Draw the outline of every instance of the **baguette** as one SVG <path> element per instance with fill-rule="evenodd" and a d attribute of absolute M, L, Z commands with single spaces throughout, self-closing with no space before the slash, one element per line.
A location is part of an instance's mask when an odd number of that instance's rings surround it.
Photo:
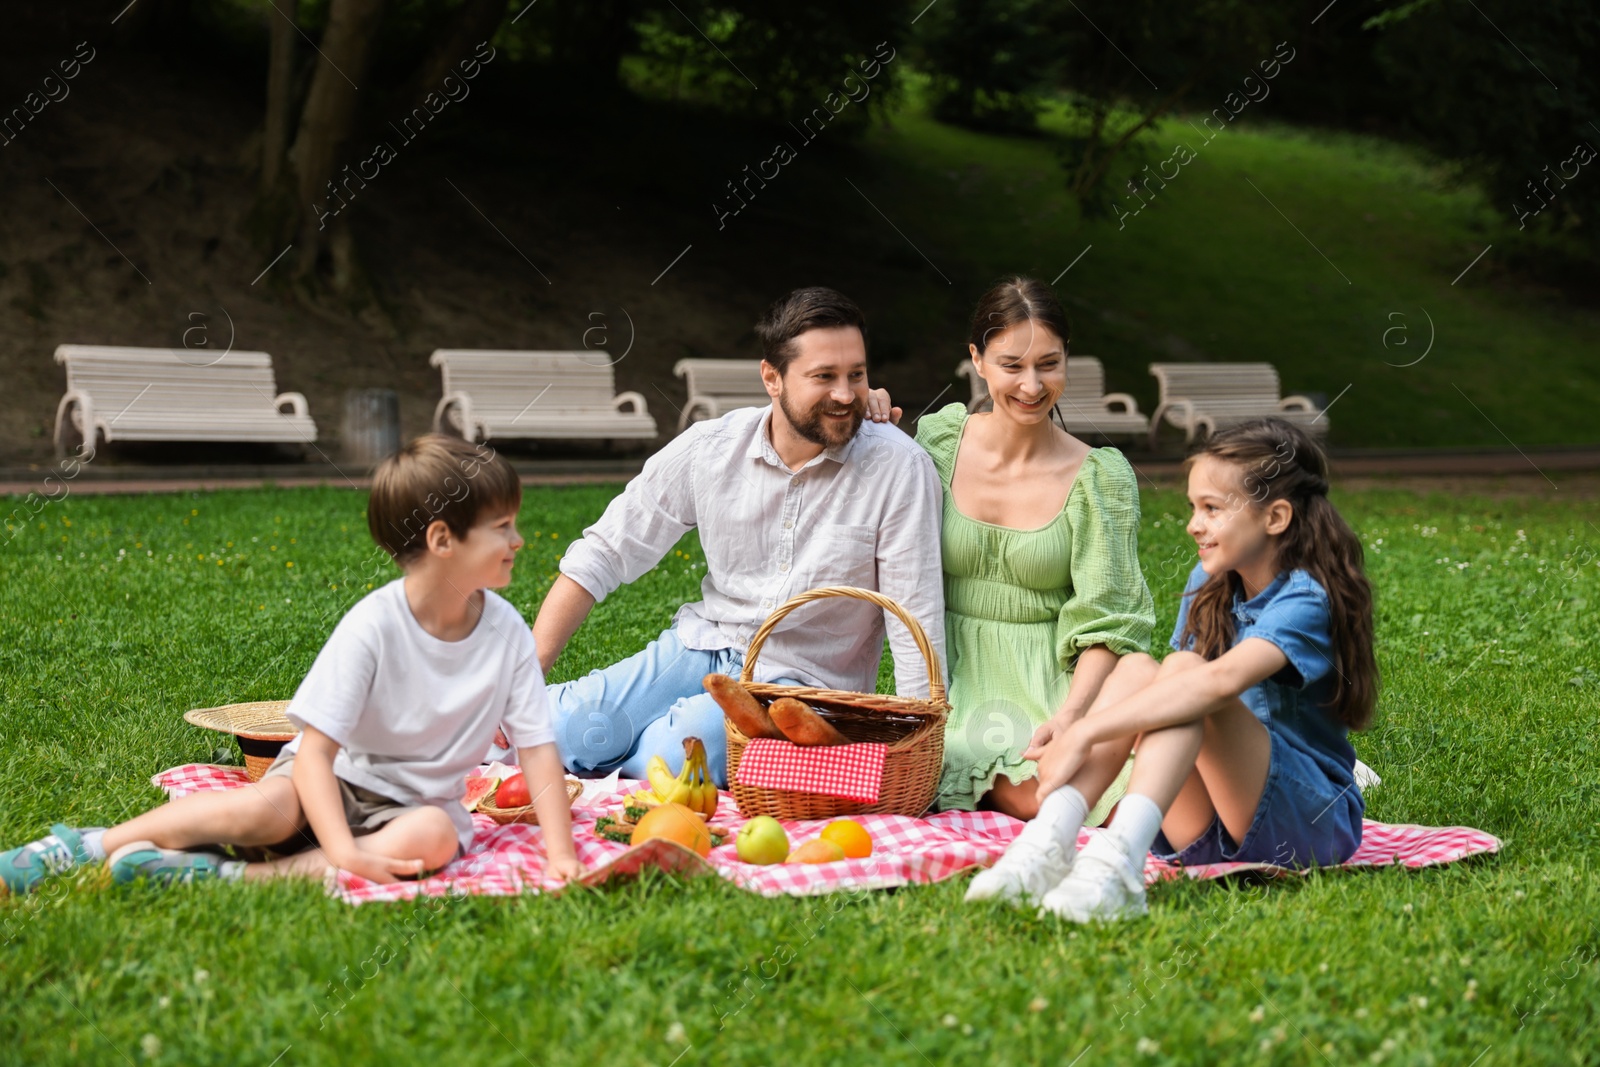
<path fill-rule="evenodd" d="M 849 740 L 802 701 L 791 697 L 783 697 L 774 701 L 768 709 L 772 720 L 787 739 L 799 746 L 826 746 L 847 744 Z"/>
<path fill-rule="evenodd" d="M 704 676 L 703 686 L 723 710 L 726 718 L 747 737 L 780 739 L 784 737 L 767 712 L 747 689 L 735 679 L 723 674 L 713 673 Z"/>

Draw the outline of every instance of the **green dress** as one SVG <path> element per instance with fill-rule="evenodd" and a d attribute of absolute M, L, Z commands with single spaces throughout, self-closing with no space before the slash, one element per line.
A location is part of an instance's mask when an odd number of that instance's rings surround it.
<path fill-rule="evenodd" d="M 916 440 L 932 457 L 943 484 L 942 550 L 950 704 L 938 804 L 941 809 L 972 810 L 1001 773 L 1016 784 L 1036 776 L 1036 764 L 1020 758 L 1034 730 L 1058 710 L 1068 692 L 1079 652 L 1099 644 L 1120 655 L 1149 651 L 1155 620 L 1153 600 L 1138 563 L 1139 496 L 1134 471 L 1118 449 L 1094 447 L 1085 458 L 1060 514 L 1042 527 L 1025 531 L 968 518 L 955 507 L 949 486 L 967 416 L 964 406 L 956 402 L 918 421 Z M 1089 825 L 1097 825 L 1126 789 L 1127 769 L 1091 812 Z"/>

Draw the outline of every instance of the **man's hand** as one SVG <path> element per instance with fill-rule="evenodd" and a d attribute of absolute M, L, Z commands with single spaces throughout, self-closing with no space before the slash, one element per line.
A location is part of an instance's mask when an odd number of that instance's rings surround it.
<path fill-rule="evenodd" d="M 352 847 L 336 852 L 324 848 L 324 856 L 332 866 L 380 884 L 389 884 L 397 881 L 399 876 L 415 876 L 423 871 L 423 861 L 419 859 L 399 859 Z"/>
<path fill-rule="evenodd" d="M 892 406 L 888 392 L 883 389 L 870 389 L 868 394 L 867 409 L 866 415 L 870 420 L 879 423 L 890 422 L 898 427 L 903 412 L 902 408 Z"/>

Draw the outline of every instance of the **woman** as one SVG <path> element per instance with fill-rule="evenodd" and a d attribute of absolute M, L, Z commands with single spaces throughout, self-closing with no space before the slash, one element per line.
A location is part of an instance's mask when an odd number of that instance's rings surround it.
<path fill-rule="evenodd" d="M 1090 447 L 1050 420 L 1067 380 L 1069 328 L 1062 307 L 1048 285 L 1017 276 L 995 287 L 980 300 L 972 321 L 968 353 L 993 398 L 993 411 L 970 415 L 958 402 L 920 418 L 915 439 L 933 458 L 944 487 L 942 545 L 951 702 L 938 803 L 945 811 L 989 807 L 1025 820 L 1037 813 L 1036 765 L 1021 756 L 1026 747 L 1041 747 L 1087 711 L 1121 654 L 1148 651 L 1155 620 L 1152 598 L 1137 561 L 1139 506 L 1135 474 L 1119 450 Z M 1125 790 L 1126 772 L 1089 815 L 1088 825 L 1099 825 Z M 877 391 L 871 407 L 875 416 L 888 411 L 887 396 Z"/>

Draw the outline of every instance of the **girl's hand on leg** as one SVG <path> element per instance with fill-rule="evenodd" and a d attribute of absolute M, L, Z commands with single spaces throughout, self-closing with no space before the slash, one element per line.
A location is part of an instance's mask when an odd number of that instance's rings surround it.
<path fill-rule="evenodd" d="M 1063 785 L 1069 784 L 1087 759 L 1091 746 L 1082 727 L 1083 719 L 1058 732 L 1042 750 L 1031 750 L 1024 756 L 1037 760 L 1039 775 L 1039 796 L 1041 800 Z"/>
<path fill-rule="evenodd" d="M 1046 748 L 1070 724 L 1055 717 L 1051 717 L 1034 731 L 1027 748 L 1023 751 L 1023 759 L 1038 760 Z"/>

